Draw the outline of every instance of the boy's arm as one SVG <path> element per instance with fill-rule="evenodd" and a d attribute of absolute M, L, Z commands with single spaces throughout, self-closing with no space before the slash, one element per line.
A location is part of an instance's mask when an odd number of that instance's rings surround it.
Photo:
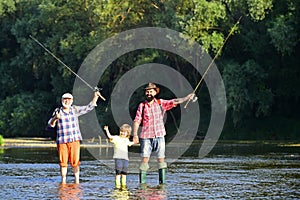
<path fill-rule="evenodd" d="M 132 146 L 134 144 L 138 144 L 132 141 L 129 141 L 128 146 Z"/>
<path fill-rule="evenodd" d="M 112 139 L 112 137 L 108 128 L 108 126 L 104 126 L 104 130 L 105 130 L 107 135 L 109 139 Z"/>

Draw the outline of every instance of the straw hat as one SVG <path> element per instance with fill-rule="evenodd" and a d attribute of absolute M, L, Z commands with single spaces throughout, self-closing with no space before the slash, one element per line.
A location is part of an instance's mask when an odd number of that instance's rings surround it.
<path fill-rule="evenodd" d="M 159 88 L 153 83 L 147 83 L 149 84 L 145 87 L 145 91 L 146 90 L 154 89 L 158 95 L 159 91 L 160 93 L 160 88 Z"/>

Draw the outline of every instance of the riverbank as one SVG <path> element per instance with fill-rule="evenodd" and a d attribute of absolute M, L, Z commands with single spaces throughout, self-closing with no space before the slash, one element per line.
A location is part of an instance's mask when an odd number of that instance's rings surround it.
<path fill-rule="evenodd" d="M 4 145 L 0 146 L 0 148 L 2 147 L 6 148 L 19 147 L 32 147 L 30 148 L 39 147 L 55 147 L 56 149 L 56 144 L 54 140 L 50 138 L 44 138 L 32 137 L 30 138 L 4 138 Z M 219 140 L 218 143 L 222 143 L 225 144 L 227 143 L 231 145 L 238 145 L 261 144 L 272 144 L 277 146 L 296 147 L 300 147 L 300 145 L 299 141 L 283 141 L 269 140 L 265 141 L 245 140 Z M 112 145 L 107 139 L 103 139 L 99 138 L 100 139 L 91 138 L 93 139 L 84 139 L 81 145 L 81 147 L 112 147 Z M 194 143 L 201 143 L 204 141 L 202 140 L 198 140 Z M 174 144 L 177 145 L 181 145 L 179 144 Z"/>
<path fill-rule="evenodd" d="M 56 148 L 56 142 L 50 138 L 5 138 L 4 141 L 4 143 L 0 148 L 2 147 L 6 148 L 19 147 L 28 147 L 32 148 L 37 147 L 52 147 Z M 90 139 L 88 140 L 84 140 L 82 144 L 81 143 L 81 147 L 109 147 L 113 145 L 109 143 L 108 140 L 104 139 L 100 140 L 101 139 Z"/>
<path fill-rule="evenodd" d="M 54 147 L 56 146 L 55 141 L 52 140 L 47 138 L 5 138 L 4 141 L 3 147 L 25 147 L 23 146 L 29 147 L 33 146 L 40 147 Z"/>

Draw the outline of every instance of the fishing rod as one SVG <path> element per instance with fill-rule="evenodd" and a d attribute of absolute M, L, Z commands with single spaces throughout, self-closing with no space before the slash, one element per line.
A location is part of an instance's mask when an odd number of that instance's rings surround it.
<path fill-rule="evenodd" d="M 93 91 L 95 92 L 96 91 L 100 91 L 101 89 L 96 86 L 97 87 L 93 87 L 87 82 L 76 73 L 68 66 L 63 62 L 49 50 L 41 43 L 35 38 L 34 37 L 30 35 L 29 37 L 42 47 L 43 49 L 53 57 L 60 63 L 65 67 L 78 78 L 87 86 Z M 106 100 L 100 93 L 100 97 L 105 101 Z"/>
<path fill-rule="evenodd" d="M 193 92 L 194 95 L 196 91 L 204 79 L 205 76 L 216 59 L 220 53 L 222 48 L 223 48 L 225 44 L 229 38 L 233 33 L 235 31 L 236 27 L 239 23 L 242 17 L 243 16 L 241 16 L 234 25 L 231 29 L 229 33 L 224 41 L 222 45 L 218 50 L 211 62 L 208 66 L 206 70 L 202 76 L 200 80 L 195 88 Z M 184 107 L 185 108 L 187 108 L 187 106 L 191 100 L 194 102 L 198 99 L 193 99 L 189 98 L 189 99 L 186 103 Z"/>

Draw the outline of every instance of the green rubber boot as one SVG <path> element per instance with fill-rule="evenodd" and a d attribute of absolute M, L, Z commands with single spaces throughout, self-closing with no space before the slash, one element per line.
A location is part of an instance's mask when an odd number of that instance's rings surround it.
<path fill-rule="evenodd" d="M 140 168 L 140 172 L 139 176 L 140 182 L 141 184 L 146 183 L 146 177 L 147 171 L 149 168 L 149 167 L 148 163 L 141 163 Z"/>
<path fill-rule="evenodd" d="M 146 175 L 147 171 L 140 171 L 139 177 L 140 181 L 141 184 L 146 183 Z"/>
<path fill-rule="evenodd" d="M 163 169 L 159 169 L 159 184 L 164 184 L 165 183 L 166 175 L 166 168 L 161 168 Z"/>
<path fill-rule="evenodd" d="M 159 175 L 159 184 L 163 184 L 165 183 L 166 175 L 167 163 L 165 162 L 160 162 L 159 164 L 158 162 L 158 167 L 159 171 L 158 169 Z"/>

